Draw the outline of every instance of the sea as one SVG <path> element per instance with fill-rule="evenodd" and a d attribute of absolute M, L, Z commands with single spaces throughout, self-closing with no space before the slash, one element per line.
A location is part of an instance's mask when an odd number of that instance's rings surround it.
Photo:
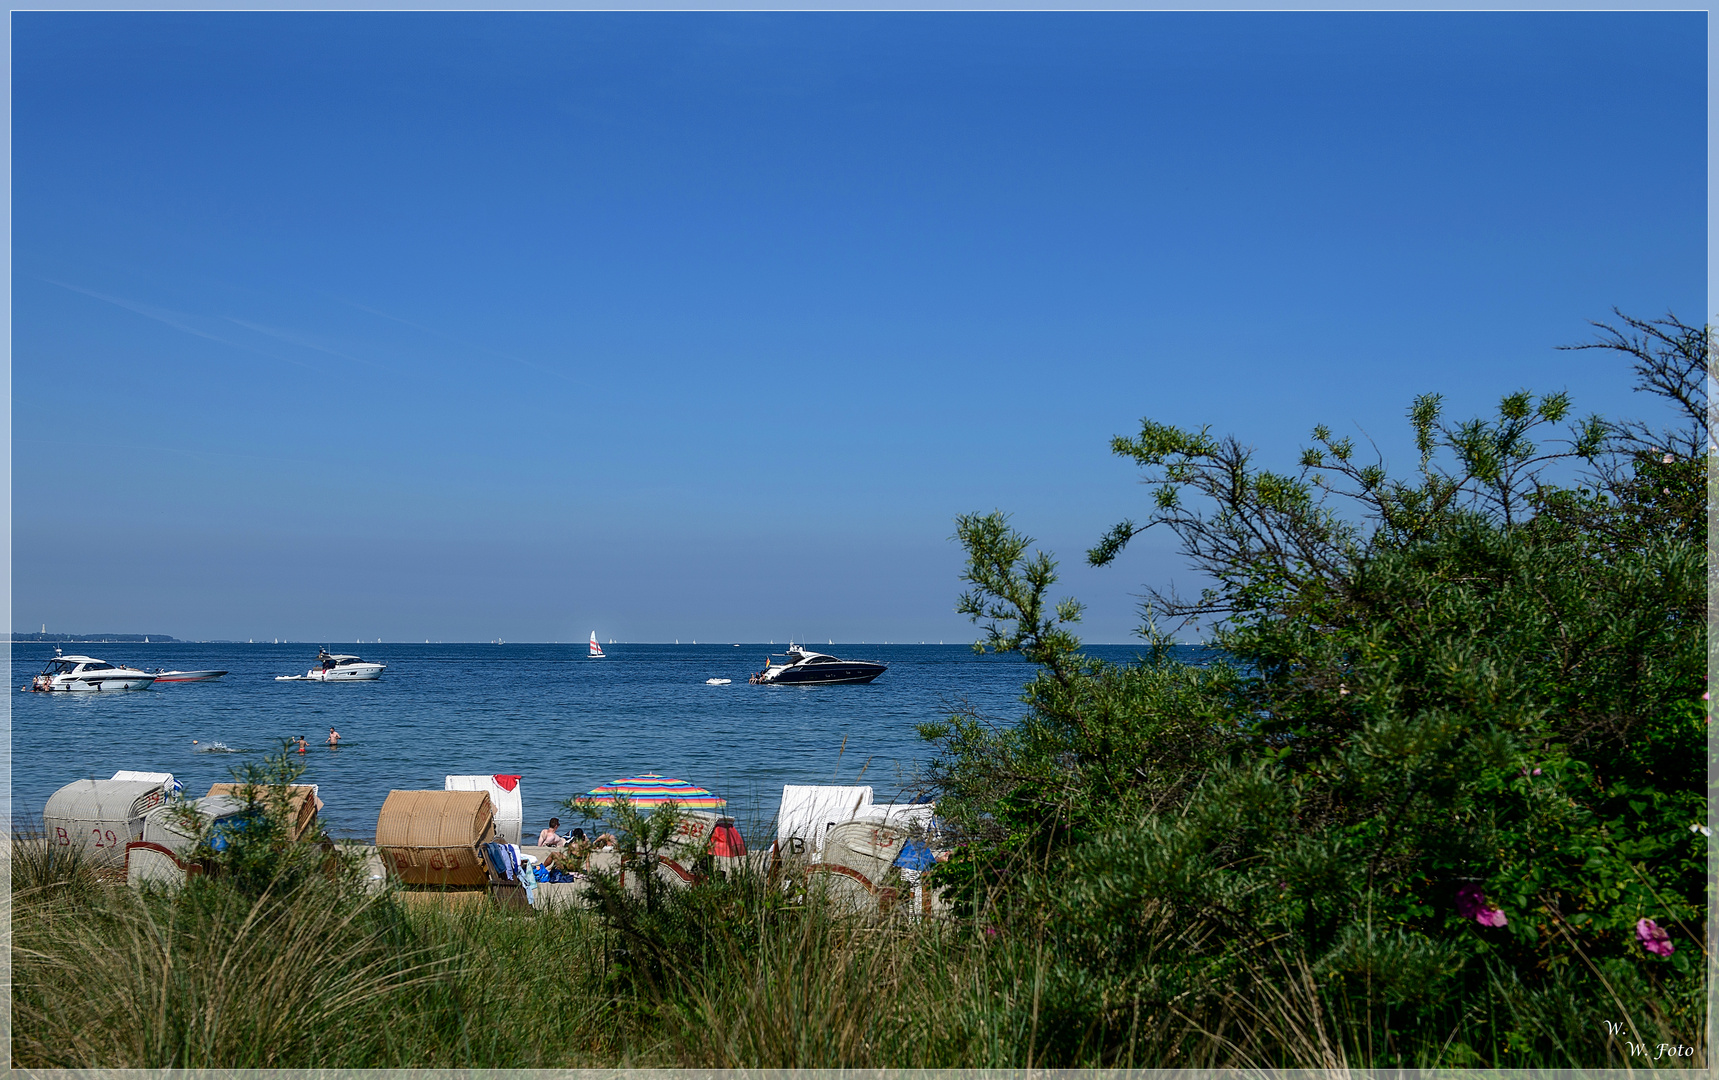
<path fill-rule="evenodd" d="M 871 684 L 810 687 L 748 685 L 747 678 L 786 643 L 606 644 L 604 659 L 589 659 L 585 644 L 325 644 L 388 665 L 379 681 L 358 683 L 278 682 L 275 677 L 309 670 L 317 644 L 129 643 L 62 645 L 65 651 L 150 670 L 226 669 L 226 677 L 207 683 L 161 684 L 147 690 L 52 694 L 12 692 L 12 814 L 19 830 L 39 827 L 47 797 L 74 779 L 111 777 L 118 769 L 171 772 L 189 797 L 232 779 L 237 765 L 279 751 L 283 741 L 303 735 L 309 745 L 300 782 L 318 784 L 324 822 L 335 837 L 371 840 L 383 801 L 391 789 L 442 789 L 447 775 L 518 774 L 527 835 L 559 815 L 563 831 L 580 822 L 561 803 L 617 778 L 652 772 L 689 781 L 722 796 L 743 830 L 768 831 L 786 784 L 870 784 L 879 803 L 925 795 L 924 770 L 934 753 L 917 726 L 965 710 L 1006 725 L 1024 714 L 1019 695 L 1036 669 L 1016 655 L 976 655 L 970 645 L 839 643 L 807 646 L 844 658 L 885 662 L 889 670 Z M 23 686 L 55 654 L 52 644 L 12 643 L 13 686 Z M 1135 658 L 1137 646 L 1097 646 L 1086 651 L 1117 663 Z M 337 748 L 324 745 L 330 726 L 342 734 Z"/>

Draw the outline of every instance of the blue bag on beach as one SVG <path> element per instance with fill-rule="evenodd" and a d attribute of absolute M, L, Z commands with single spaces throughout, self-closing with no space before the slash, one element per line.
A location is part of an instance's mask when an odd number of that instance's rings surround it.
<path fill-rule="evenodd" d="M 894 865 L 907 870 L 922 871 L 936 864 L 936 859 L 929 847 L 923 841 L 911 838 L 905 841 Z"/>

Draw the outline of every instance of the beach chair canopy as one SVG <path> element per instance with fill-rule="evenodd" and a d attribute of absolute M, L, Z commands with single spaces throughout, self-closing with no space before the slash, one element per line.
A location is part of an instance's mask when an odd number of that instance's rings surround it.
<path fill-rule="evenodd" d="M 320 810 L 324 805 L 318 796 L 318 785 L 292 785 L 288 789 L 291 830 L 290 839 L 295 840 L 301 839 L 312 827 Z M 242 803 L 244 785 L 233 783 L 217 783 L 212 785 L 204 802 L 215 797 L 224 797 Z M 270 796 L 265 789 L 260 794 L 260 800 L 266 805 Z M 206 816 L 210 811 L 204 809 Z"/>
<path fill-rule="evenodd" d="M 486 791 L 495 809 L 497 834 L 501 842 L 519 844 L 523 827 L 523 807 L 520 774 L 481 774 L 477 775 L 446 775 L 444 791 Z"/>
<path fill-rule="evenodd" d="M 216 794 L 182 804 L 195 809 L 214 828 L 213 845 L 217 851 L 225 848 L 227 839 L 235 828 L 242 828 L 242 820 L 252 815 L 251 807 L 236 796 Z M 145 842 L 161 845 L 176 853 L 183 854 L 189 852 L 196 839 L 196 832 L 178 816 L 175 804 L 165 804 L 152 810 L 145 816 L 141 838 Z"/>
<path fill-rule="evenodd" d="M 135 781 L 142 781 L 160 784 L 167 795 L 176 796 L 180 793 L 182 786 L 170 772 L 154 772 L 130 770 L 119 770 L 113 775 L 112 780 Z"/>
<path fill-rule="evenodd" d="M 778 842 L 785 854 L 812 854 L 821 850 L 824 834 L 830 825 L 865 818 L 871 810 L 873 790 L 871 786 L 785 785 L 777 821 Z"/>
<path fill-rule="evenodd" d="M 81 847 L 87 857 L 97 866 L 124 865 L 126 843 L 141 839 L 145 814 L 165 802 L 168 794 L 162 782 L 153 780 L 86 780 L 73 781 L 56 791 L 48 800 L 42 814 L 48 842 L 59 848 Z"/>
<path fill-rule="evenodd" d="M 494 807 L 486 791 L 395 791 L 389 793 L 377 821 L 376 844 L 384 863 L 394 875 L 407 884 L 454 886 L 484 885 L 488 879 L 479 846 L 496 839 Z"/>

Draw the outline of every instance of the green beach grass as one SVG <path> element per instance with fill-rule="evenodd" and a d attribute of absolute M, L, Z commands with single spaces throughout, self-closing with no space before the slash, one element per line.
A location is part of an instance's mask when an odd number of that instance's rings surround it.
<path fill-rule="evenodd" d="M 1125 1031 L 1067 1031 L 1051 1003 L 1068 993 L 1039 940 L 1026 932 L 953 920 L 845 917 L 811 896 L 789 903 L 781 889 L 750 875 L 668 894 L 656 910 L 519 912 L 493 905 L 405 904 L 394 889 L 371 895 L 350 878 L 298 880 L 289 892 L 248 891 L 232 880 L 201 878 L 179 889 L 139 890 L 103 881 L 82 861 L 26 839 L 12 849 L 15 1068 L 694 1067 L 886 1068 L 1075 1066 L 1336 1068 L 1404 1058 L 1427 1066 L 1457 1064 L 1451 1046 L 1487 1046 L 1492 1030 L 1537 1030 L 1530 1052 L 1505 1059 L 1512 1066 L 1622 1067 L 1622 1046 L 1586 1025 L 1601 990 L 1580 981 L 1526 989 L 1499 972 L 1487 1002 L 1454 1002 L 1420 1013 L 1408 1030 L 1385 1027 L 1386 1004 L 1333 993 L 1295 956 L 1238 954 L 1200 974 L 1180 963 L 1176 927 L 1161 925 L 1167 955 L 1153 975 L 1174 991 L 1165 1000 L 1136 1002 Z M 1700 1031 L 1679 1029 L 1653 1002 L 1625 1002 L 1646 1041 L 1691 1045 L 1694 1057 L 1628 1063 L 1637 1068 L 1703 1066 Z"/>

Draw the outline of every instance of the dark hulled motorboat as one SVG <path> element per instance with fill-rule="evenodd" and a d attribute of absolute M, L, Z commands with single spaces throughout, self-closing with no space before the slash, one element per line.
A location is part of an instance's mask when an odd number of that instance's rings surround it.
<path fill-rule="evenodd" d="M 873 662 L 843 660 L 824 654 L 812 652 L 797 645 L 790 644 L 784 657 L 769 656 L 766 669 L 751 676 L 749 682 L 755 685 L 812 685 L 850 683 L 869 683 L 885 671 L 888 665 Z"/>

